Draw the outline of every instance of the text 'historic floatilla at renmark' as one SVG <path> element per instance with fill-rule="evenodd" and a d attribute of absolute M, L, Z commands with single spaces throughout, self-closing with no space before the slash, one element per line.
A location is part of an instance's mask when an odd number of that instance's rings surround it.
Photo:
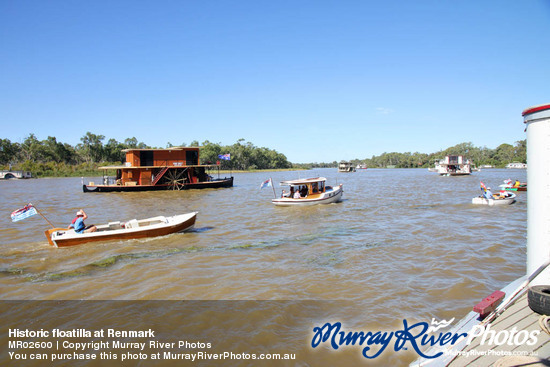
<path fill-rule="evenodd" d="M 151 329 L 145 330 L 127 330 L 105 329 L 96 330 L 92 331 L 84 329 L 63 330 L 59 329 L 46 330 L 42 329 L 38 330 L 20 329 L 9 329 L 9 338 L 47 338 L 51 337 L 66 338 L 76 338 L 83 337 L 81 338 L 100 337 L 117 338 L 121 337 L 128 338 L 155 338 L 155 331 Z"/>

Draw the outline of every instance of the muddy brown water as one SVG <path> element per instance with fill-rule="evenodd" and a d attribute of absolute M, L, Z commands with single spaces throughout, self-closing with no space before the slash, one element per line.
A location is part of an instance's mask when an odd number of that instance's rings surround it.
<path fill-rule="evenodd" d="M 75 308 L 99 316 L 82 322 L 89 329 L 100 329 L 106 325 L 158 327 L 168 340 L 187 338 L 211 342 L 215 350 L 296 353 L 295 361 L 263 361 L 261 365 L 315 366 L 352 365 L 406 365 L 419 356 L 412 350 L 395 352 L 391 346 L 373 361 L 361 356 L 362 348 L 349 346 L 335 350 L 326 345 L 311 349 L 312 328 L 340 320 L 346 330 L 378 331 L 403 329 L 403 319 L 419 322 L 463 317 L 478 301 L 525 273 L 526 217 L 526 192 L 519 192 L 515 205 L 494 207 L 471 205 L 471 198 L 478 195 L 480 181 L 496 190 L 505 178 L 526 180 L 525 170 L 488 169 L 462 177 L 441 177 L 424 169 L 371 169 L 339 174 L 336 169 L 318 169 L 313 171 L 236 173 L 234 188 L 164 192 L 122 193 L 82 193 L 80 177 L 0 181 L 0 278 L 3 319 L 9 319 L 11 327 L 29 328 L 29 317 L 35 317 L 34 327 L 55 328 L 85 317 L 81 311 L 69 318 Z M 50 247 L 42 233 L 49 225 L 37 215 L 12 224 L 9 213 L 31 202 L 56 225 L 67 226 L 79 208 L 87 210 L 87 225 L 198 211 L 197 223 L 193 231 L 158 238 L 88 244 L 67 248 Z M 325 176 L 328 184 L 344 184 L 343 202 L 309 207 L 276 207 L 271 204 L 272 188 L 259 189 L 262 182 L 272 176 L 277 196 L 281 191 L 279 180 Z M 140 310 L 138 314 L 113 312 L 118 305 Z M 6 358 L 7 335 L 1 334 L 2 354 Z M 250 365 L 250 361 L 238 360 L 230 364 Z M 174 362 L 163 360 L 160 365 Z"/>

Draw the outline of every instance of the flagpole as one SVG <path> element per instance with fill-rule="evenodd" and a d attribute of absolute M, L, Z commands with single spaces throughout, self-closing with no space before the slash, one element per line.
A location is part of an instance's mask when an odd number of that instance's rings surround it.
<path fill-rule="evenodd" d="M 39 215 L 40 214 L 52 227 L 52 228 L 56 228 L 41 212 L 36 208 L 37 207 L 33 205 L 33 206 Z"/>
<path fill-rule="evenodd" d="M 274 195 L 275 200 L 277 197 L 274 189 L 274 185 L 271 177 L 270 176 L 270 180 Z"/>

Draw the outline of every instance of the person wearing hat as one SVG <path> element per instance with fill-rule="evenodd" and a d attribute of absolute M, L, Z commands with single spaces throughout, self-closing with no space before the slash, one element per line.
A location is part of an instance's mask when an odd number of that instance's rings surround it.
<path fill-rule="evenodd" d="M 69 226 L 69 228 L 74 228 L 75 232 L 80 233 L 88 233 L 97 231 L 97 227 L 93 225 L 88 226 L 87 228 L 83 221 L 89 217 L 87 215 L 82 208 L 76 214 L 75 218 Z"/>

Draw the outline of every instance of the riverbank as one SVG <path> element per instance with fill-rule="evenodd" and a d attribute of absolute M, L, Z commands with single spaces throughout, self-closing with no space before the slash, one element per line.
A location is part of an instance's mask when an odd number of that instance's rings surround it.
<path fill-rule="evenodd" d="M 81 177 L 103 177 L 104 170 L 95 169 L 95 170 L 82 171 L 68 172 L 62 172 L 57 175 L 53 174 L 41 175 L 33 173 L 33 178 L 48 178 Z M 287 169 L 262 169 L 240 170 L 220 170 L 219 173 L 222 174 L 246 173 L 265 172 L 272 172 L 295 171 L 304 171 L 309 169 L 303 168 L 289 168 Z M 108 175 L 113 176 L 116 174 L 114 170 L 108 170 Z M 213 174 L 217 174 L 218 170 L 213 170 L 209 173 Z"/>

